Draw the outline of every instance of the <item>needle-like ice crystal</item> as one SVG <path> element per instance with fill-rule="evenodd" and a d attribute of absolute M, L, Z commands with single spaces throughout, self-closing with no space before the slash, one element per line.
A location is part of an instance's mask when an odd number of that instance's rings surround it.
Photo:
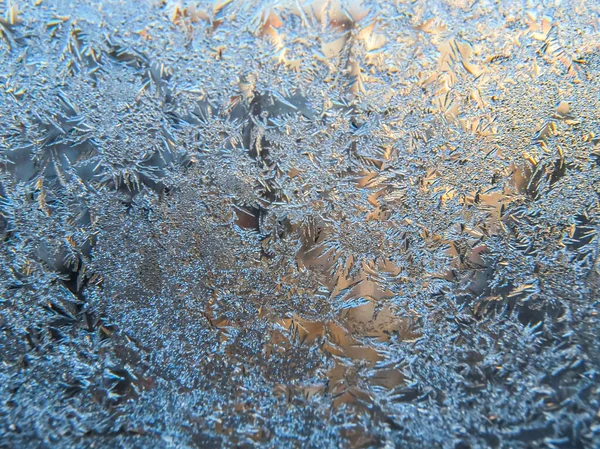
<path fill-rule="evenodd" d="M 415 0 L 134 0 L 0 0 L 0 448 L 449 448 L 600 448 L 600 3 L 589 0 Z"/>

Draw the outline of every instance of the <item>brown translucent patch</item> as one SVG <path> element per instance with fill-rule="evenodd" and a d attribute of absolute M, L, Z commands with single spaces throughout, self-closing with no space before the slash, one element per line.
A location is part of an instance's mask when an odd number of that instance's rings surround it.
<path fill-rule="evenodd" d="M 397 387 L 405 383 L 405 377 L 399 370 L 395 369 L 382 369 L 376 371 L 369 379 L 370 382 L 375 385 L 381 386 L 388 389 L 392 389 Z"/>
<path fill-rule="evenodd" d="M 339 55 L 343 48 L 347 40 L 345 36 L 329 42 L 322 42 L 322 52 L 326 58 L 333 58 Z"/>
<path fill-rule="evenodd" d="M 327 328 L 327 341 L 323 347 L 326 351 L 336 356 L 372 362 L 377 362 L 384 359 L 374 348 L 364 345 L 354 338 L 343 328 L 336 324 L 330 323 Z"/>
<path fill-rule="evenodd" d="M 364 405 L 365 406 L 372 402 L 371 396 L 366 392 L 356 387 L 344 388 L 340 386 L 341 392 L 333 395 L 333 406 L 338 407 L 344 404 Z"/>
<path fill-rule="evenodd" d="M 368 302 L 367 304 L 347 310 L 342 312 L 341 318 L 344 319 L 348 330 L 353 334 L 363 337 L 374 338 L 380 341 L 387 341 L 392 333 L 400 329 L 400 321 L 394 314 L 389 305 L 376 312 L 375 302 Z"/>

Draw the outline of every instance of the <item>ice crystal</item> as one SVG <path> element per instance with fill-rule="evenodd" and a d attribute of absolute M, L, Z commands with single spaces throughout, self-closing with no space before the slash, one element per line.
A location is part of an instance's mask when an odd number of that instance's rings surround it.
<path fill-rule="evenodd" d="M 600 109 L 600 9 L 595 2 L 476 1 L 254 0 L 103 2 L 0 2 L 0 284 L 0 447 L 125 447 L 580 448 L 600 446 L 599 257 Z"/>

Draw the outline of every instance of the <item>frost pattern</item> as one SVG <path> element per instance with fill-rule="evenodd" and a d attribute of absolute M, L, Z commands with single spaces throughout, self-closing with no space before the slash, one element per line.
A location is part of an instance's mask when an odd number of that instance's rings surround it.
<path fill-rule="evenodd" d="M 600 177 L 600 8 L 593 2 L 442 1 L 254 0 L 70 3 L 45 1 L 0 3 L 0 171 L 1 293 L 0 447 L 93 447 L 512 448 L 579 448 L 600 446 L 599 318 L 600 268 L 598 249 Z"/>

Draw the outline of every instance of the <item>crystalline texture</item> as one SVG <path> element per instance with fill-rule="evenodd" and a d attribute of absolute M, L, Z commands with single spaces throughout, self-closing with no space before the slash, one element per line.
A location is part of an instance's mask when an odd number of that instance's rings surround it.
<path fill-rule="evenodd" d="M 0 3 L 0 286 L 0 447 L 192 448 L 196 447 L 419 448 L 579 448 L 600 446 L 599 318 L 600 272 L 598 245 L 600 162 L 600 10 L 596 2 L 388 1 L 351 0 L 79 2 L 45 1 Z"/>

